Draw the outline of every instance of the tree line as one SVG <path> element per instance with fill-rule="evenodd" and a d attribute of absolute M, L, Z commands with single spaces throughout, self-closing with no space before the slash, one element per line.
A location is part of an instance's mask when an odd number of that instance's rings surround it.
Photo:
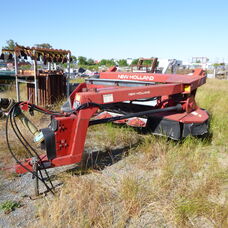
<path fill-rule="evenodd" d="M 72 58 L 73 64 L 76 64 L 80 66 L 88 67 L 93 68 L 91 67 L 106 66 L 108 67 L 117 65 L 121 67 L 127 66 L 130 64 L 128 64 L 126 59 L 120 59 L 116 61 L 113 59 L 102 59 L 99 61 L 95 61 L 95 60 L 91 58 L 87 58 L 83 56 L 79 56 L 77 57 L 73 55 L 71 56 Z M 9 49 L 12 50 L 15 48 L 16 44 L 17 43 L 13 40 L 11 39 L 6 41 L 6 45 L 1 48 L 5 49 Z M 51 44 L 47 43 L 42 43 L 40 44 L 34 44 L 35 47 L 40 48 L 53 48 Z M 134 59 L 131 64 L 132 65 L 137 65 L 138 61 L 138 59 Z"/>
<path fill-rule="evenodd" d="M 89 66 L 93 65 L 104 66 L 108 66 L 108 67 L 116 65 L 121 66 L 128 66 L 127 60 L 123 59 L 121 59 L 116 61 L 113 59 L 102 59 L 98 62 L 97 63 L 94 59 L 88 58 L 87 60 L 87 58 L 83 56 L 79 56 L 77 59 L 77 61 L 78 65 L 82 65 Z"/>

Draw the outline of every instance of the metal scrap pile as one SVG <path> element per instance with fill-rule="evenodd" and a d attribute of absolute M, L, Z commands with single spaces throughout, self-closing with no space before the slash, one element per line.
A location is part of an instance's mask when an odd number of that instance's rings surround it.
<path fill-rule="evenodd" d="M 2 49 L 2 53 L 0 57 L 0 59 L 6 59 L 6 55 L 8 58 L 8 60 L 12 60 L 13 58 L 13 53 L 17 53 L 16 54 L 19 59 L 23 57 L 25 59 L 27 59 L 27 57 L 30 57 L 32 60 L 43 61 L 46 66 L 47 61 L 48 62 L 55 63 L 65 63 L 70 59 L 71 62 L 72 60 L 70 56 L 71 52 L 69 50 L 55 49 L 40 48 L 34 47 L 26 47 L 18 45 L 17 44 L 14 50 L 5 49 Z"/>

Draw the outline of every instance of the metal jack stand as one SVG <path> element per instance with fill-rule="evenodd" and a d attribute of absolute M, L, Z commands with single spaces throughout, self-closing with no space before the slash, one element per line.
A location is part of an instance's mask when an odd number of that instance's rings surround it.
<path fill-rule="evenodd" d="M 38 172 L 39 168 L 38 163 L 38 159 L 35 157 L 32 158 L 32 163 L 34 175 L 33 174 L 32 179 L 35 179 L 34 184 L 34 192 L 35 196 L 39 196 L 39 185 Z"/>

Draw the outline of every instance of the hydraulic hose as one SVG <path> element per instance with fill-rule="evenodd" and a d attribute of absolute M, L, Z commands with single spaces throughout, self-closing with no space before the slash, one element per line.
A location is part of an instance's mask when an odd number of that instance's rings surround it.
<path fill-rule="evenodd" d="M 161 109 L 156 109 L 145 111 L 134 113 L 129 114 L 122 116 L 111 117 L 109 118 L 95 120 L 91 120 L 89 123 L 89 125 L 93 125 L 105 123 L 112 122 L 114 121 L 126 119 L 134 117 L 138 117 L 142 116 L 147 115 L 158 113 L 170 111 L 182 111 L 182 106 L 181 104 L 177 104 L 176 106 L 169 107 Z"/>

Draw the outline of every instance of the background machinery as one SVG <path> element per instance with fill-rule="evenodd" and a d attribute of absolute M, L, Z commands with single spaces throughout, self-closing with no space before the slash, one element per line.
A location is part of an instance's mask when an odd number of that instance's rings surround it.
<path fill-rule="evenodd" d="M 168 73 L 168 71 L 173 74 L 176 74 L 178 69 L 182 64 L 182 61 L 175 59 L 171 59 L 145 58 L 139 58 L 138 61 L 137 65 L 133 65 L 131 70 L 132 72 L 145 73 L 160 73 L 164 74 Z"/>

